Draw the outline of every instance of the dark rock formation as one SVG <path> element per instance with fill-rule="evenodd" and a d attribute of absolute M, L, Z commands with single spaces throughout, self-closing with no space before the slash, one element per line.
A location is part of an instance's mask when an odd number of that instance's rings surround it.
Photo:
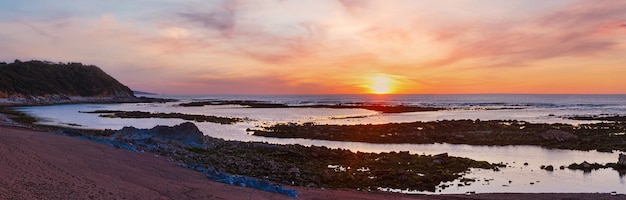
<path fill-rule="evenodd" d="M 574 116 L 566 117 L 567 119 L 580 120 L 585 120 L 592 121 L 590 120 L 602 121 L 621 122 L 621 123 L 626 122 L 626 116 L 615 115 L 607 114 L 603 114 L 599 115 L 591 115 L 593 116 L 578 115 Z"/>
<path fill-rule="evenodd" d="M 268 126 L 261 126 L 257 129 L 249 129 L 253 134 L 259 136 L 283 138 L 300 138 L 339 141 L 344 141 L 378 143 L 409 143 L 418 144 L 443 143 L 481 145 L 535 145 L 549 148 L 587 150 L 597 150 L 603 152 L 611 152 L 615 150 L 626 151 L 626 135 L 612 133 L 619 132 L 626 132 L 626 123 L 602 123 L 581 125 L 532 123 L 520 121 L 500 120 L 481 121 L 477 120 L 442 120 L 442 121 L 375 124 L 339 125 L 325 124 L 303 123 L 281 123 Z"/>
<path fill-rule="evenodd" d="M 585 161 L 579 164 L 575 163 L 572 164 L 567 167 L 568 168 L 572 170 L 582 170 L 586 172 L 590 172 L 593 170 L 604 169 L 611 168 L 617 171 L 622 176 L 626 175 L 626 165 L 623 164 L 626 159 L 626 155 L 620 153 L 618 162 L 616 163 L 607 163 L 604 165 L 596 163 L 591 164 Z"/>
<path fill-rule="evenodd" d="M 607 166 L 596 163 L 591 164 L 586 161 L 583 162 L 579 164 L 574 163 L 569 165 L 567 168 L 569 169 L 576 170 L 582 170 L 586 172 L 591 172 L 589 171 L 594 170 L 608 168 Z"/>
<path fill-rule="evenodd" d="M 81 112 L 84 113 L 88 113 L 101 114 L 100 117 L 117 118 L 160 118 L 169 119 L 173 118 L 178 119 L 182 119 L 197 122 L 210 122 L 224 124 L 233 124 L 237 122 L 241 122 L 249 119 L 245 118 L 223 117 L 203 115 L 199 115 L 178 113 L 154 113 L 139 111 L 130 111 L 108 110 L 95 110 L 97 111 Z"/>
<path fill-rule="evenodd" d="M 626 154 L 620 153 L 619 155 L 618 162 L 617 164 L 619 165 L 626 166 Z"/>
<path fill-rule="evenodd" d="M 158 143 L 175 143 L 184 146 L 201 148 L 205 148 L 204 137 L 203 133 L 191 122 L 187 122 L 172 127 L 164 126 L 157 126 L 151 129 L 139 129 L 132 127 L 126 127 L 114 133 L 111 137 L 112 140 L 146 143 L 150 144 L 151 143 L 157 144 Z"/>

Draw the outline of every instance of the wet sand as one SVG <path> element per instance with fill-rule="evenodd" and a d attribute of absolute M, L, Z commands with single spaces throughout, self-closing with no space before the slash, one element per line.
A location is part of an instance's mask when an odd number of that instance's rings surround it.
<path fill-rule="evenodd" d="M 150 153 L 140 153 L 116 148 L 85 140 L 22 128 L 0 125 L 0 199 L 292 199 L 286 196 L 253 189 L 228 185 L 211 181 L 202 173 L 180 167 L 176 163 Z M 498 199 L 622 199 L 626 196 L 611 196 L 607 194 L 482 194 L 470 196 L 460 195 L 407 195 L 377 192 L 362 192 L 350 190 L 328 190 L 313 188 L 291 187 L 297 190 L 301 199 Z"/>

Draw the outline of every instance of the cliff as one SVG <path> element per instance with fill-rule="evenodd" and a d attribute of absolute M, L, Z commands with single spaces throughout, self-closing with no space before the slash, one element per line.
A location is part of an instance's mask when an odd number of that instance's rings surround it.
<path fill-rule="evenodd" d="M 0 98 L 48 97 L 58 98 L 81 97 L 106 98 L 123 98 L 134 97 L 133 92 L 126 86 L 122 84 L 96 66 L 90 65 L 84 65 L 80 63 L 54 63 L 46 61 L 32 61 L 22 62 L 17 60 L 13 63 L 0 63 Z"/>

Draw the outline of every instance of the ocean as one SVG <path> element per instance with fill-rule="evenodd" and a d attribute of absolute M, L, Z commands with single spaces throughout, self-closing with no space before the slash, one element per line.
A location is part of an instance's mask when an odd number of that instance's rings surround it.
<path fill-rule="evenodd" d="M 181 113 L 250 118 L 254 121 L 226 125 L 211 123 L 195 123 L 205 135 L 229 140 L 266 142 L 277 144 L 293 144 L 312 145 L 348 149 L 354 151 L 373 152 L 407 151 L 417 154 L 432 154 L 447 153 L 452 156 L 459 156 L 496 163 L 507 163 L 511 166 L 496 172 L 489 170 L 474 170 L 465 177 L 494 180 L 487 182 L 478 182 L 468 186 L 446 188 L 435 193 L 462 193 L 466 191 L 489 192 L 613 192 L 626 193 L 626 178 L 611 169 L 603 169 L 585 173 L 581 171 L 557 170 L 550 172 L 538 168 L 542 165 L 566 166 L 572 163 L 580 163 L 584 161 L 601 163 L 616 162 L 620 152 L 607 153 L 592 151 L 558 150 L 531 146 L 480 146 L 445 144 L 378 144 L 300 139 L 283 139 L 254 136 L 247 133 L 245 129 L 285 122 L 303 123 L 308 122 L 319 124 L 380 124 L 398 122 L 431 121 L 459 119 L 502 120 L 519 120 L 536 123 L 565 123 L 574 125 L 598 122 L 573 120 L 566 118 L 577 115 L 626 115 L 626 95 L 557 95 L 493 94 L 475 95 L 470 95 L 158 95 L 149 97 L 174 98 L 182 102 L 158 103 L 103 104 L 81 104 L 23 107 L 17 109 L 42 119 L 41 124 L 76 127 L 90 129 L 119 129 L 125 126 L 134 126 L 140 128 L 150 128 L 157 125 L 176 125 L 185 121 L 181 119 L 122 119 L 102 118 L 95 114 L 82 113 L 86 111 L 103 110 L 114 110 Z M 354 104 L 411 105 L 448 108 L 447 110 L 409 113 L 383 113 L 361 109 L 295 108 L 251 108 L 235 105 L 215 105 L 200 107 L 180 107 L 180 103 L 202 100 L 252 100 L 294 105 L 339 104 Z M 407 192 L 423 193 L 418 191 L 402 191 Z"/>

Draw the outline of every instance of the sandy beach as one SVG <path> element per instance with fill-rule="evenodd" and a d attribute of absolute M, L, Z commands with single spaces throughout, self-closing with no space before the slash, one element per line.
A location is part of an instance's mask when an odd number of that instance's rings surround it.
<path fill-rule="evenodd" d="M 17 127 L 0 125 L 0 195 L 0 199 L 292 199 L 287 196 L 253 189 L 228 185 L 211 181 L 204 174 L 178 166 L 176 162 L 150 153 L 140 153 L 116 148 L 85 140 Z M 362 192 L 350 190 L 333 190 L 298 187 L 289 187 L 298 190 L 299 199 L 526 199 L 530 198 L 539 199 L 620 199 L 624 196 L 611 196 L 607 194 L 482 194 L 469 196 L 461 195 L 410 195 L 376 192 Z"/>

